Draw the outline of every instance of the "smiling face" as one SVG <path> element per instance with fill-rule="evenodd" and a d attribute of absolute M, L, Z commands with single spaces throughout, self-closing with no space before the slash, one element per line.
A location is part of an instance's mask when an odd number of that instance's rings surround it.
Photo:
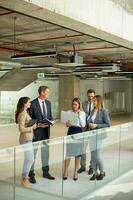
<path fill-rule="evenodd" d="M 80 106 L 78 102 L 77 101 L 73 101 L 72 104 L 72 110 L 76 112 L 77 111 L 80 109 Z"/>
<path fill-rule="evenodd" d="M 26 109 L 30 108 L 31 104 L 30 100 L 28 100 L 27 103 L 24 104 Z"/>
<path fill-rule="evenodd" d="M 93 92 L 89 93 L 88 92 L 87 97 L 89 102 L 92 102 L 95 95 L 95 93 Z"/>

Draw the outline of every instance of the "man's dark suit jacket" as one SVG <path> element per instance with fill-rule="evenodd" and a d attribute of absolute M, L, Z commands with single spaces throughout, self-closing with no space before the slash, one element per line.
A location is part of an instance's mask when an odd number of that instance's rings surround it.
<path fill-rule="evenodd" d="M 41 108 L 37 97 L 36 99 L 35 99 L 31 102 L 31 106 L 29 110 L 29 113 L 32 119 L 44 120 L 42 119 L 44 119 Z M 50 125 L 49 127 L 43 128 L 37 128 L 34 132 L 34 136 L 33 141 L 38 141 L 46 139 L 49 139 L 50 135 Z M 47 109 L 47 119 L 52 120 L 51 104 L 51 102 L 47 100 L 45 100 L 45 102 Z"/>

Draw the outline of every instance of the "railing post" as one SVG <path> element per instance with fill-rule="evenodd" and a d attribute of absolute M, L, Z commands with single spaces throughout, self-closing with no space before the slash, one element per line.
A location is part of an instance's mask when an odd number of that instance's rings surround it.
<path fill-rule="evenodd" d="M 15 196 L 16 188 L 16 148 L 14 146 L 14 172 L 13 176 L 14 174 L 13 181 L 13 200 L 17 199 L 15 198 L 16 194 Z"/>
<path fill-rule="evenodd" d="M 118 152 L 119 150 L 118 154 L 119 158 L 118 156 L 118 177 L 120 174 L 120 169 L 121 165 L 120 167 L 121 157 L 121 126 L 120 124 L 120 128 L 119 141 L 119 148 Z"/>
<path fill-rule="evenodd" d="M 63 199 L 64 193 L 64 185 L 63 178 L 64 164 L 64 156 L 65 142 L 65 137 L 63 135 L 63 142 L 62 140 L 63 144 L 62 148 L 63 146 L 62 157 L 62 178 L 61 176 L 62 182 L 62 186 L 61 199 Z"/>

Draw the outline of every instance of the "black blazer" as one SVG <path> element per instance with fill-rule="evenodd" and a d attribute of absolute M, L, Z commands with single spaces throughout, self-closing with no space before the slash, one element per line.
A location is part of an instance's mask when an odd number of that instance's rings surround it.
<path fill-rule="evenodd" d="M 43 119 L 43 116 L 41 108 L 37 97 L 36 99 L 35 99 L 31 102 L 31 106 L 29 110 L 29 113 L 32 119 L 36 119 L 41 120 Z M 50 135 L 50 126 L 46 128 L 37 128 L 34 132 L 34 136 L 33 141 L 38 141 L 46 139 L 49 139 Z M 51 104 L 51 102 L 47 100 L 45 100 L 46 105 L 47 109 L 47 119 L 52 120 Z"/>

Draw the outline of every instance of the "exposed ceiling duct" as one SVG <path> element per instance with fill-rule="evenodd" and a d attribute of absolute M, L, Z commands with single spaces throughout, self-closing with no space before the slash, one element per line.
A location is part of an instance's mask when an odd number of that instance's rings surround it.
<path fill-rule="evenodd" d="M 36 79 L 38 73 L 44 73 L 46 78 L 48 76 L 52 76 L 68 75 L 73 74 L 80 77 L 89 78 L 104 76 L 117 76 L 115 75 L 125 76 L 124 72 L 129 72 L 125 75 L 127 76 L 133 72 L 133 65 L 129 66 L 127 65 L 129 61 L 133 64 L 133 52 L 130 50 L 121 46 L 114 44 L 108 42 L 95 37 L 74 31 L 42 20 L 15 11 L 0 7 L 0 60 L 2 60 L 0 63 L 0 75 L 1 83 L 6 82 L 6 78 L 11 79 L 10 75 L 10 71 L 15 68 L 16 69 L 21 69 L 18 71 L 12 70 L 14 71 L 12 79 L 17 80 L 15 75 L 25 76 L 21 78 L 25 78 L 26 74 L 33 74 L 34 79 Z M 14 89 L 19 87 L 18 85 L 14 85 Z M 120 60 L 120 63 L 116 62 Z M 27 84 L 29 82 L 26 80 Z M 4 89 L 6 87 L 3 85 Z"/>
<path fill-rule="evenodd" d="M 65 44 L 68 45 L 72 45 L 73 48 L 72 51 L 65 52 L 64 54 L 60 54 L 59 52 L 58 57 L 59 63 L 55 63 L 55 68 L 68 69 L 75 68 L 77 66 L 82 66 L 87 65 L 83 63 L 83 56 L 81 56 L 77 53 L 79 52 L 76 52 L 75 44 L 67 43 Z"/>
<path fill-rule="evenodd" d="M 27 59 L 32 58 L 36 58 L 40 57 L 38 58 L 43 57 L 53 57 L 57 55 L 57 53 L 55 52 L 44 52 L 42 53 L 31 53 L 19 55 L 15 55 L 11 56 L 11 59 L 16 60 Z"/>
<path fill-rule="evenodd" d="M 78 66 L 83 66 L 87 65 L 83 63 L 83 57 L 78 55 L 78 53 L 73 54 L 75 55 L 63 55 L 59 54 L 58 57 L 59 63 L 55 63 L 54 67 L 56 68 L 67 69 L 65 70 L 72 69 L 73 69 L 77 67 Z"/>

